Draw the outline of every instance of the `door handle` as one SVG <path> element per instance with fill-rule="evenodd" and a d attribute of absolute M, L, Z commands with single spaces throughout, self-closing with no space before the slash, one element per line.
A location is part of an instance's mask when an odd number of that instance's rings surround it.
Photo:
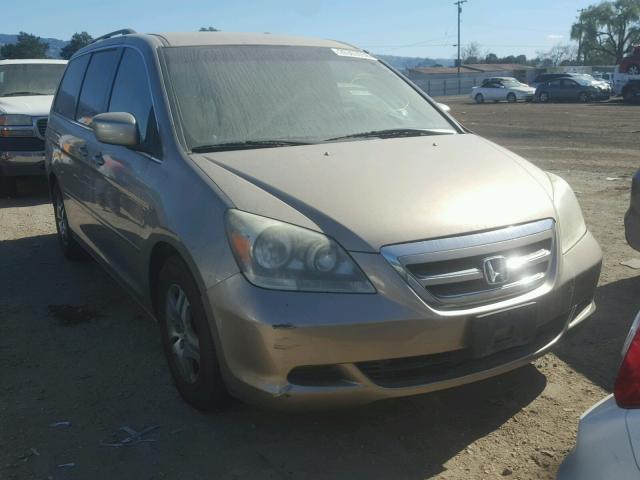
<path fill-rule="evenodd" d="M 103 156 L 102 153 L 97 153 L 92 157 L 94 161 L 97 166 L 101 166 L 104 165 L 105 161 Z"/>
<path fill-rule="evenodd" d="M 83 157 L 87 157 L 88 155 L 88 150 L 86 146 L 87 145 L 82 145 L 78 147 L 78 153 Z"/>

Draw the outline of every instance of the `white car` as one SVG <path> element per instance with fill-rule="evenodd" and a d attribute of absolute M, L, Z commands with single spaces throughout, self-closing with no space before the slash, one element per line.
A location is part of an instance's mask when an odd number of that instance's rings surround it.
<path fill-rule="evenodd" d="M 505 101 L 512 103 L 519 101 L 532 101 L 535 94 L 535 89 L 523 83 L 512 77 L 492 77 L 484 80 L 481 86 L 477 87 L 473 87 L 470 95 L 471 99 L 479 103 L 483 103 L 486 101 Z"/>
<path fill-rule="evenodd" d="M 51 104 L 67 62 L 63 60 L 21 59 L 19 60 L 0 60 L 0 193 L 11 195 L 15 189 L 15 178 L 19 176 L 44 175 L 44 138 Z"/>
<path fill-rule="evenodd" d="M 580 420 L 576 447 L 559 468 L 557 480 L 635 480 L 640 479 L 640 334 L 638 328 L 640 324 L 640 312 L 636 317 L 623 348 L 623 358 L 615 384 L 614 393 L 600 402 L 584 413 Z"/>

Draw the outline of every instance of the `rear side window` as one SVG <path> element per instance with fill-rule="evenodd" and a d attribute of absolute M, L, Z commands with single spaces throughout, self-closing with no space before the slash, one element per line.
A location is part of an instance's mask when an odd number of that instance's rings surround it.
<path fill-rule="evenodd" d="M 106 111 L 107 103 L 109 96 L 113 79 L 120 54 L 120 50 L 115 49 L 96 52 L 92 55 L 82 87 L 78 104 L 76 118 L 80 123 L 89 124 L 95 115 Z"/>
<path fill-rule="evenodd" d="M 53 111 L 63 116 L 73 119 L 75 116 L 76 103 L 78 95 L 90 56 L 87 54 L 69 62 L 62 81 L 53 107 Z"/>
<path fill-rule="evenodd" d="M 147 73 L 142 56 L 133 49 L 126 48 L 121 61 L 114 83 L 109 108 L 109 112 L 126 112 L 131 114 L 136 118 L 142 150 L 155 156 L 160 156 L 159 138 Z"/>

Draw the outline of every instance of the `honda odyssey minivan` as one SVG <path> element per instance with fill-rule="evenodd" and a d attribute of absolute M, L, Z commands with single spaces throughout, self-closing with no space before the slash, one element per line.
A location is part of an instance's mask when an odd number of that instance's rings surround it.
<path fill-rule="evenodd" d="M 92 255 L 157 319 L 170 369 L 180 394 L 195 407 L 208 410 L 223 404 L 230 395 L 246 401 L 285 408 L 344 405 L 424 393 L 482 379 L 519 367 L 550 350 L 567 331 L 584 321 L 595 309 L 593 298 L 600 271 L 601 249 L 587 229 L 575 194 L 562 178 L 542 171 L 516 155 L 468 131 L 412 83 L 361 49 L 335 41 L 260 34 L 206 33 L 137 34 L 128 29 L 104 36 L 73 55 L 52 106 L 46 141 L 46 161 L 60 245 L 70 260 Z"/>

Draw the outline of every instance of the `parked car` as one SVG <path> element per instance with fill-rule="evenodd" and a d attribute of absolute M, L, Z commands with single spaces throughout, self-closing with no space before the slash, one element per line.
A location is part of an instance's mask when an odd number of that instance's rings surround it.
<path fill-rule="evenodd" d="M 574 78 L 582 79 L 598 87 L 603 91 L 608 93 L 610 95 L 612 91 L 611 83 L 602 79 L 595 79 L 592 75 L 586 74 L 572 74 L 571 77 Z"/>
<path fill-rule="evenodd" d="M 539 85 L 536 90 L 535 97 L 540 102 L 546 102 L 559 100 L 587 102 L 597 100 L 605 100 L 609 98 L 610 94 L 609 90 L 596 85 L 589 81 L 576 77 L 566 77 L 549 81 Z"/>
<path fill-rule="evenodd" d="M 473 87 L 470 95 L 472 99 L 479 103 L 483 103 L 486 101 L 506 101 L 510 103 L 514 103 L 519 100 L 526 101 L 531 101 L 536 93 L 534 89 L 512 77 L 495 77 L 484 80 L 481 86 Z"/>
<path fill-rule="evenodd" d="M 624 57 L 622 61 L 619 66 L 619 73 L 626 73 L 632 75 L 636 75 L 640 74 L 640 45 L 636 45 L 638 46 L 634 46 L 629 56 Z"/>
<path fill-rule="evenodd" d="M 0 193 L 11 195 L 15 192 L 15 180 L 16 176 L 44 175 L 44 136 L 47 124 L 47 119 L 54 94 L 65 68 L 66 61 L 56 60 L 22 59 L 20 60 L 0 60 Z"/>
<path fill-rule="evenodd" d="M 625 103 L 636 103 L 640 102 L 640 77 L 639 79 L 629 80 L 625 83 L 621 90 L 621 95 Z"/>
<path fill-rule="evenodd" d="M 600 480 L 604 479 L 633 480 L 640 478 L 640 468 L 637 460 L 640 456 L 640 333 L 639 329 L 640 315 L 638 313 L 623 347 L 623 359 L 615 382 L 614 393 L 592 407 L 582 415 L 579 425 L 576 446 L 572 453 L 565 459 L 558 472 L 557 480 Z"/>
<path fill-rule="evenodd" d="M 475 381 L 522 366 L 553 348 L 566 331 L 592 315 L 602 256 L 600 248 L 585 225 L 578 201 L 566 181 L 467 131 L 415 85 L 362 50 L 340 42 L 263 34 L 203 33 L 136 34 L 127 29 L 101 38 L 72 57 L 53 105 L 46 141 L 47 167 L 61 249 L 71 260 L 90 252 L 158 321 L 169 366 L 180 394 L 194 406 L 206 410 L 225 402 L 226 392 L 247 401 L 286 408 L 364 403 L 386 398 L 418 394 Z"/>
<path fill-rule="evenodd" d="M 632 181 L 630 201 L 630 205 L 625 215 L 624 223 L 625 225 L 625 234 L 628 244 L 633 248 L 640 251 L 640 170 L 638 170 L 633 177 Z"/>
<path fill-rule="evenodd" d="M 569 73 L 543 73 L 535 77 L 534 81 L 529 84 L 533 88 L 537 88 L 541 84 L 554 80 L 562 78 L 567 78 L 572 75 Z"/>

